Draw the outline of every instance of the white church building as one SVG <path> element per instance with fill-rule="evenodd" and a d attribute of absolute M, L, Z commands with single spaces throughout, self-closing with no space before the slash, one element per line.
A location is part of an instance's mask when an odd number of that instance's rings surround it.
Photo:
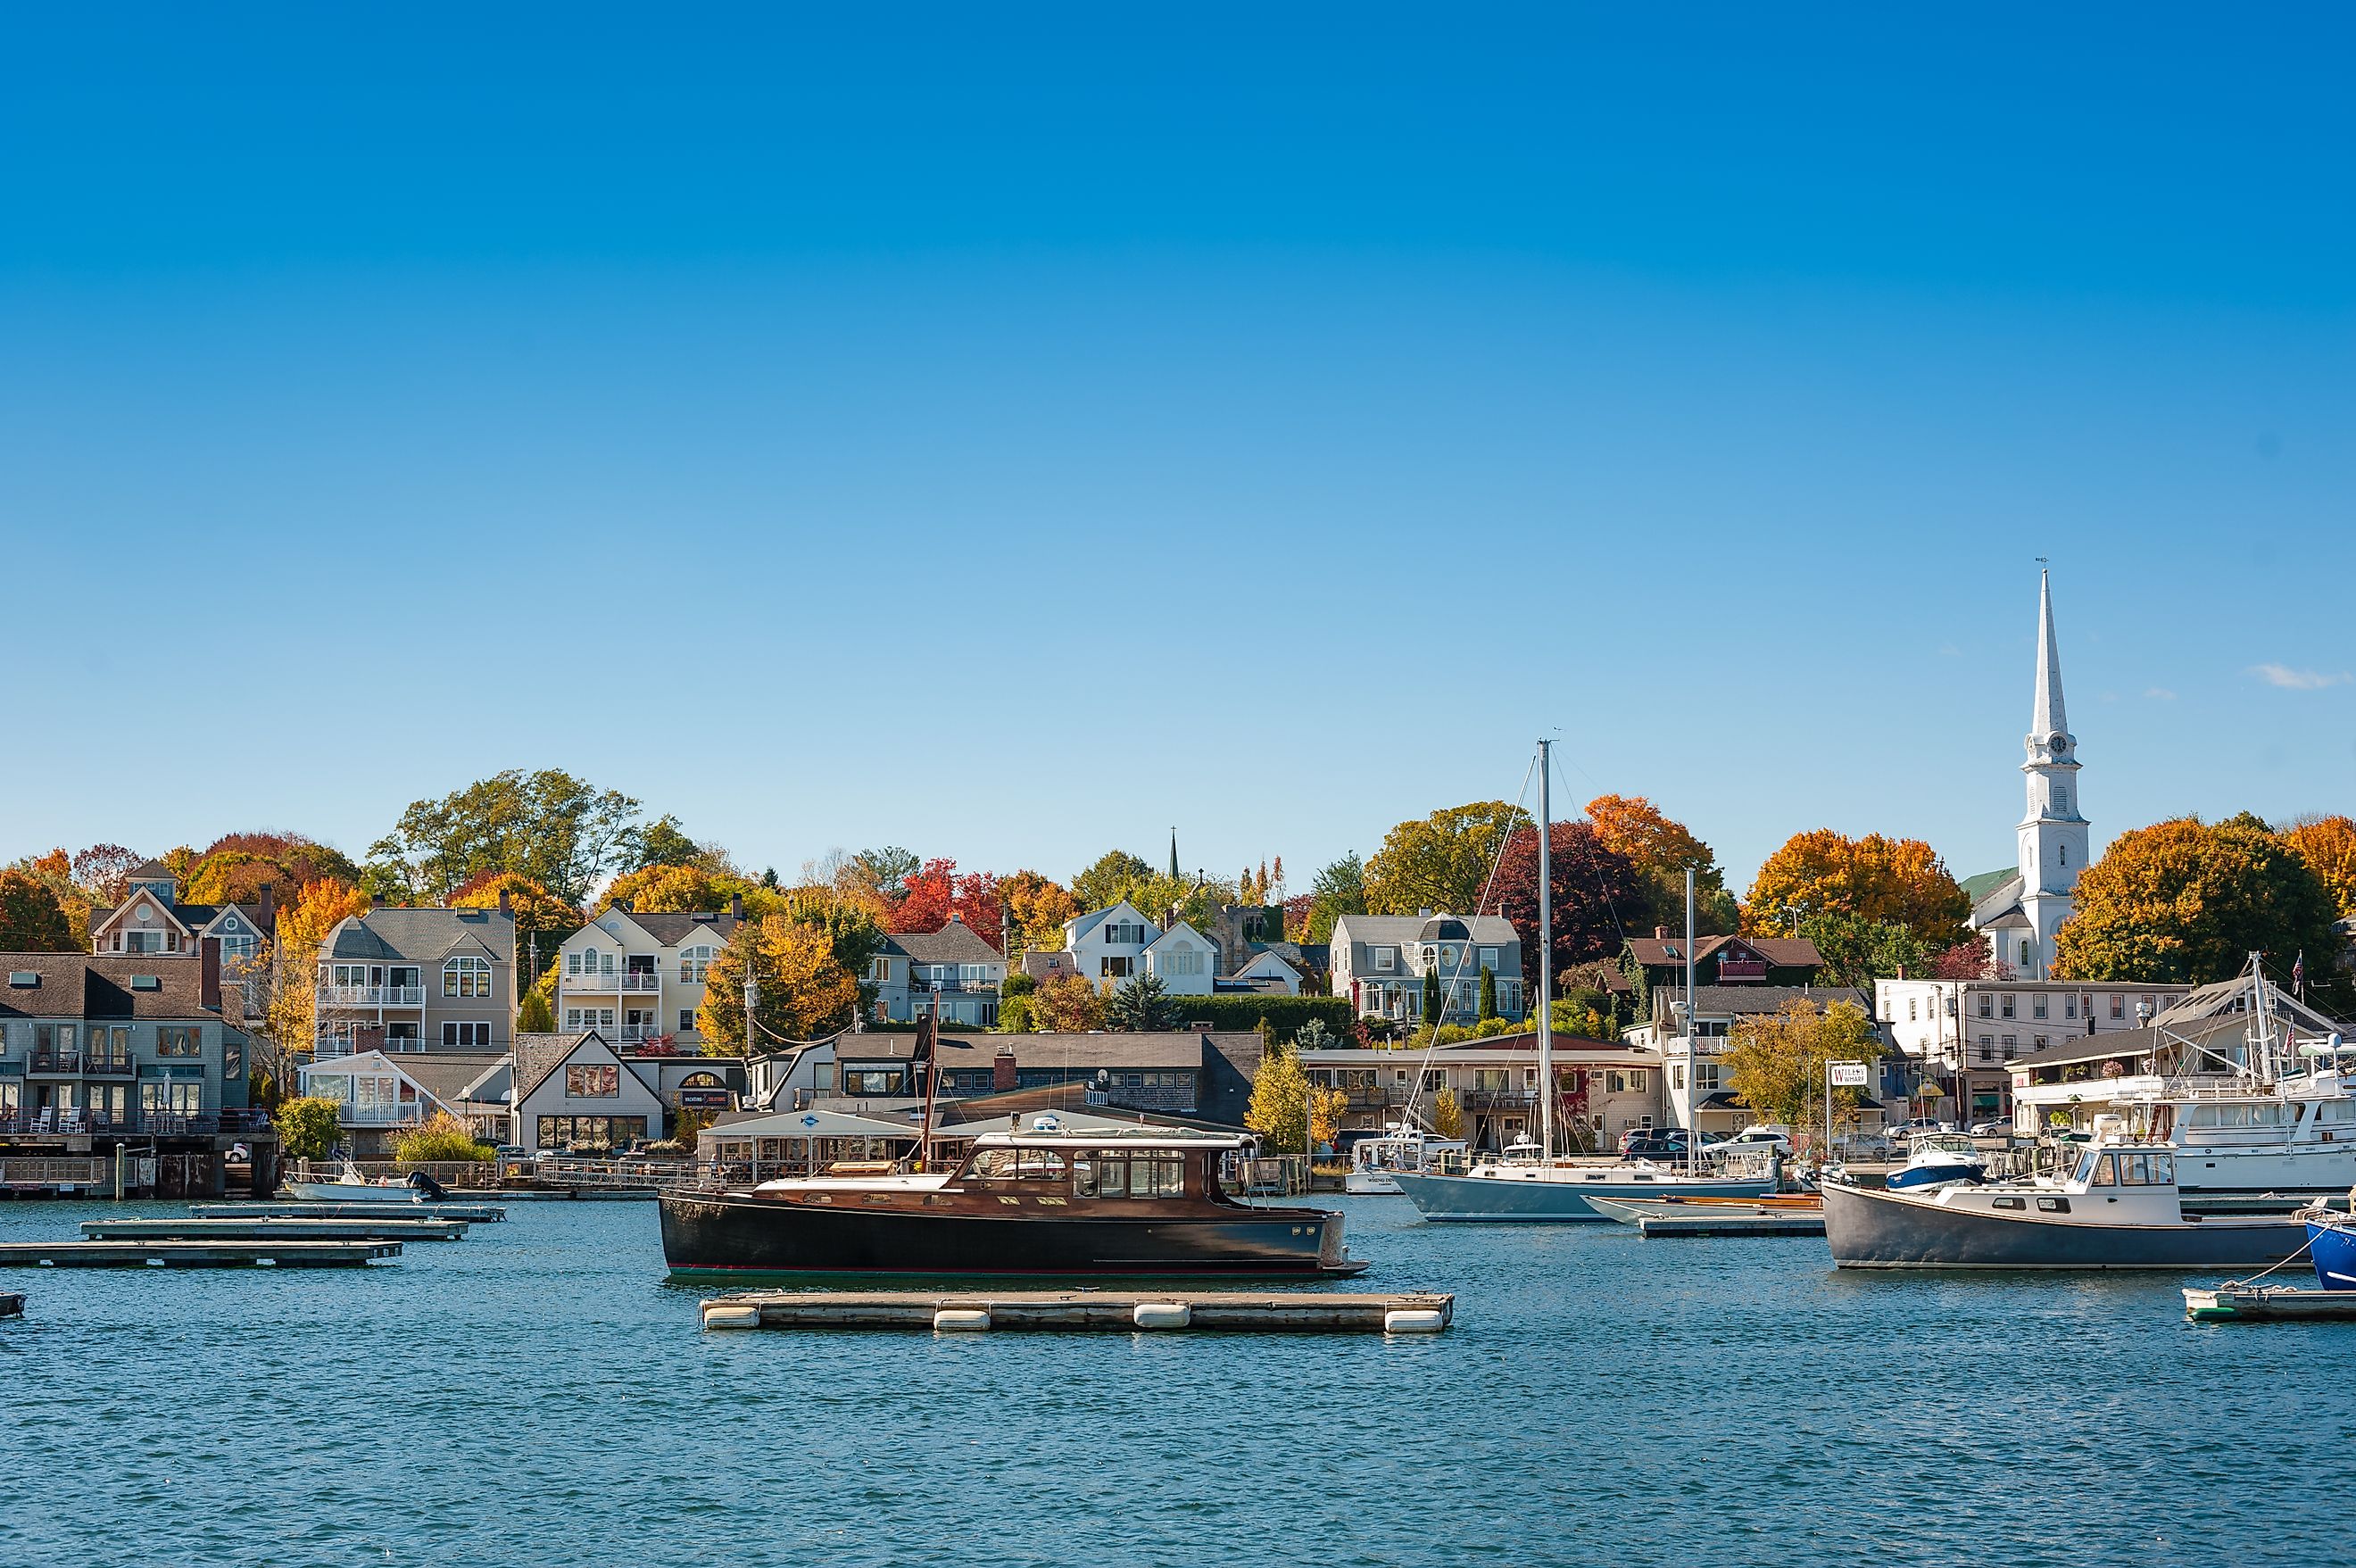
<path fill-rule="evenodd" d="M 2015 871 L 1974 877 L 1965 885 L 1975 899 L 1969 925 L 1988 939 L 2000 974 L 2025 981 L 2046 981 L 2053 972 L 2056 932 L 2072 913 L 2075 883 L 2090 859 L 2090 825 L 2080 810 L 2076 743 L 2067 723 L 2048 574 L 2041 574 L 2039 642 L 2030 732 L 2026 738 L 2027 811 L 2018 829 L 2018 864 Z"/>

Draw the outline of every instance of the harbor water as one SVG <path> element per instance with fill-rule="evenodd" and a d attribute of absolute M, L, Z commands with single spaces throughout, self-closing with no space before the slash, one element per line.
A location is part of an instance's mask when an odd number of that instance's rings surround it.
<path fill-rule="evenodd" d="M 29 1294 L 27 1317 L 0 1324 L 0 1372 L 11 1392 L 0 1487 L 0 1558 L 9 1564 L 861 1564 L 1624 1563 L 2313 1564 L 2345 1560 L 2345 1458 L 2356 1435 L 2355 1335 L 2337 1325 L 2190 1326 L 2173 1277 L 1836 1274 L 1820 1238 L 1644 1242 L 1622 1228 L 1426 1227 L 1402 1198 L 1344 1198 L 1353 1250 L 1376 1265 L 1355 1288 L 1458 1292 L 1456 1327 L 1440 1337 L 701 1332 L 696 1288 L 665 1284 L 651 1204 L 519 1203 L 508 1220 L 364 1271 L 8 1270 L 0 1286 Z M 84 1218 L 186 1212 L 179 1205 L 0 1204 L 0 1241 L 66 1235 Z"/>

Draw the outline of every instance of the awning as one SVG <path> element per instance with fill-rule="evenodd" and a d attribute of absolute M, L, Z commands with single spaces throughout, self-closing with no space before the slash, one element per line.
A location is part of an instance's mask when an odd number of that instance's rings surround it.
<path fill-rule="evenodd" d="M 921 1133 L 915 1124 L 889 1122 L 846 1113 L 812 1109 L 799 1112 L 776 1112 L 704 1128 L 699 1134 L 699 1142 L 741 1142 L 754 1139 L 870 1138 L 915 1142 Z"/>

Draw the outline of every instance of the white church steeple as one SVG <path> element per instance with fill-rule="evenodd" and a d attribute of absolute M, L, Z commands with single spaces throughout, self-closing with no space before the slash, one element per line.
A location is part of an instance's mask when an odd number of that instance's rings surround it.
<path fill-rule="evenodd" d="M 2048 573 L 2040 573 L 2040 638 L 2030 732 L 2026 740 L 2027 811 L 2019 830 L 2021 908 L 2031 928 L 2026 953 L 2001 954 L 2024 978 L 2043 979 L 2051 975 L 2055 934 L 2072 911 L 2073 887 L 2089 857 L 2090 828 L 2080 811 L 2075 776 L 2079 772 L 2074 736 L 2068 732 Z"/>

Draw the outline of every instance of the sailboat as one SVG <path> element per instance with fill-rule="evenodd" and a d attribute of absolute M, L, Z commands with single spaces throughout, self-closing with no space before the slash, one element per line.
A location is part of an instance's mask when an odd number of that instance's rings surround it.
<path fill-rule="evenodd" d="M 1459 1222 L 1613 1222 L 1614 1216 L 1590 1205 L 1588 1198 L 1700 1197 L 1761 1197 L 1773 1191 L 1778 1182 L 1772 1170 L 1757 1176 L 1709 1172 L 1641 1160 L 1602 1164 L 1570 1164 L 1557 1158 L 1551 1014 L 1550 740 L 1539 740 L 1538 891 L 1540 933 L 1537 1015 L 1537 1030 L 1539 1136 L 1536 1144 L 1519 1140 L 1500 1156 L 1485 1158 L 1462 1176 L 1398 1171 L 1391 1177 L 1428 1220 Z M 1689 902 L 1687 952 L 1692 948 Z"/>

